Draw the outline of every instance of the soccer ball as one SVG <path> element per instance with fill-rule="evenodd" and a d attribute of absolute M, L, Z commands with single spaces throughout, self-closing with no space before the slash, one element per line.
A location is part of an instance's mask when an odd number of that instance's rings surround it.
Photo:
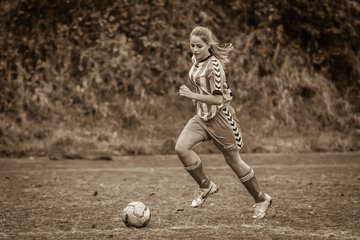
<path fill-rule="evenodd" d="M 126 226 L 129 227 L 134 227 L 138 228 L 145 227 L 149 224 L 151 216 L 150 209 L 146 207 L 144 203 L 137 201 L 133 202 L 130 202 L 123 210 L 122 215 L 122 219 Z"/>

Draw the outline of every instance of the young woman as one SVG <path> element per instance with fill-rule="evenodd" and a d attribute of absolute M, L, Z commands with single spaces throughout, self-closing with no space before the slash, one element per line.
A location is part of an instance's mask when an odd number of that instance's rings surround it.
<path fill-rule="evenodd" d="M 253 218 L 260 219 L 265 216 L 266 211 L 272 202 L 271 196 L 261 191 L 259 184 L 255 176 L 253 169 L 243 161 L 239 154 L 239 150 L 242 146 L 242 137 L 236 116 L 233 107 L 229 106 L 232 98 L 232 93 L 227 83 L 223 66 L 229 62 L 228 55 L 233 48 L 232 44 L 220 44 L 212 31 L 205 27 L 199 26 L 193 29 L 190 35 L 190 47 L 193 54 L 192 59 L 193 64 L 189 72 L 190 81 L 195 88 L 195 92 L 191 91 L 186 85 L 182 85 L 179 90 L 180 96 L 191 99 L 196 106 L 196 115 L 190 119 L 182 131 L 176 143 L 175 150 L 184 167 L 196 182 L 199 186 L 199 190 L 191 204 L 191 207 L 199 207 L 212 194 L 217 192 L 218 188 L 215 183 L 208 178 L 204 171 L 201 160 L 193 148 L 198 143 L 204 141 L 212 140 L 215 145 L 222 153 L 227 163 L 239 178 L 242 183 L 255 201 Z"/>

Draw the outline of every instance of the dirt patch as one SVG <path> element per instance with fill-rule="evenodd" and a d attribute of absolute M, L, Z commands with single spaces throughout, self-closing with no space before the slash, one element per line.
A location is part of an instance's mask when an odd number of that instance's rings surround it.
<path fill-rule="evenodd" d="M 21 159 L 0 159 L 0 204 L 1 208 L 0 223 L 0 239 L 281 239 L 360 239 L 360 221 L 358 217 L 360 212 L 360 153 L 324 153 L 320 154 L 247 154 L 242 157 L 254 168 L 263 188 L 274 198 L 274 204 L 269 210 L 266 218 L 261 221 L 252 221 L 252 199 L 220 155 L 201 155 L 208 175 L 220 186 L 220 191 L 207 200 L 201 209 L 191 209 L 189 205 L 196 189 L 195 185 L 175 156 L 122 157 L 107 161 L 79 160 L 61 160 L 53 161 L 43 158 Z M 142 201 L 151 209 L 152 217 L 149 227 L 142 229 L 127 228 L 121 221 L 120 212 L 129 202 L 135 200 Z"/>

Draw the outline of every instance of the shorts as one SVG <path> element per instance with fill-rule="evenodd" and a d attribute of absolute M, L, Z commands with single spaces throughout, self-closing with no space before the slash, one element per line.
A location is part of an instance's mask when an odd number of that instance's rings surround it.
<path fill-rule="evenodd" d="M 195 132 L 203 136 L 205 141 L 212 140 L 218 149 L 223 152 L 238 150 L 243 146 L 242 136 L 239 124 L 233 108 L 229 105 L 225 105 L 220 109 L 215 116 L 207 121 L 205 121 L 197 115 L 196 115 L 190 119 L 184 128 L 184 130 Z"/>

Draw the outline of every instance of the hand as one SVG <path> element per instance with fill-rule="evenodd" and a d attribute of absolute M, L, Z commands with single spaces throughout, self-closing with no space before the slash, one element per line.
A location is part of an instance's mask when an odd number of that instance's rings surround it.
<path fill-rule="evenodd" d="M 179 89 L 179 93 L 181 97 L 182 96 L 189 98 L 193 98 L 192 97 L 193 92 L 185 85 L 181 85 Z"/>

